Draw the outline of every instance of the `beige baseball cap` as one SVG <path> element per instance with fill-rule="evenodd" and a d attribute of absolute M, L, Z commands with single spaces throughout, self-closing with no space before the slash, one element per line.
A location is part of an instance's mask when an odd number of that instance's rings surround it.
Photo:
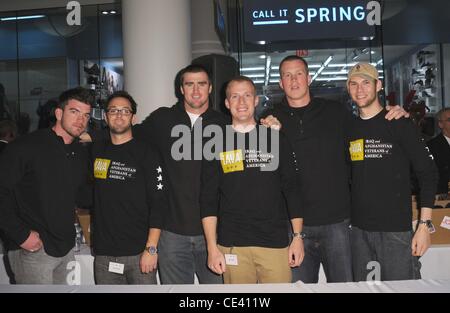
<path fill-rule="evenodd" d="M 373 80 L 378 80 L 378 72 L 376 68 L 372 65 L 368 63 L 364 63 L 362 62 L 357 64 L 351 68 L 348 74 L 348 77 L 347 84 L 353 76 L 362 76 L 366 78 L 375 79 Z"/>

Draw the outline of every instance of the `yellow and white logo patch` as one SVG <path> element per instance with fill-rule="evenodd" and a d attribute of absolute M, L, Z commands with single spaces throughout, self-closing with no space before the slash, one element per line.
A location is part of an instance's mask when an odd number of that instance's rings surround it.
<path fill-rule="evenodd" d="M 350 146 L 349 149 L 352 162 L 353 161 L 363 161 L 364 159 L 364 140 L 362 139 L 358 139 L 360 140 L 357 140 L 350 142 Z"/>
<path fill-rule="evenodd" d="M 111 160 L 105 159 L 96 158 L 95 162 L 94 163 L 94 177 L 100 179 L 106 179 L 107 177 L 108 170 L 111 162 Z"/>
<path fill-rule="evenodd" d="M 222 167 L 224 173 L 227 173 L 239 171 L 244 171 L 243 156 L 242 150 L 238 149 L 240 150 L 227 151 L 223 152 L 220 153 L 220 159 Z"/>

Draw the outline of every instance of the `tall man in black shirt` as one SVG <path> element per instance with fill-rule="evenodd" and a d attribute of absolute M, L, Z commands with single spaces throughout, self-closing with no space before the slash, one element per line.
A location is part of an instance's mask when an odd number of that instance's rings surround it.
<path fill-rule="evenodd" d="M 53 128 L 40 130 L 20 138 L 10 144 L 0 157 L 0 228 L 4 231 L 9 243 L 9 258 L 16 282 L 20 284 L 63 284 L 70 283 L 67 278 L 69 262 L 74 261 L 73 248 L 75 241 L 75 232 L 74 225 L 76 205 L 81 205 L 77 198 L 87 181 L 88 165 L 86 153 L 75 140 L 85 129 L 90 117 L 91 107 L 94 102 L 94 96 L 91 91 L 81 88 L 75 88 L 62 93 L 59 99 L 59 106 L 55 112 L 57 122 Z"/>
<path fill-rule="evenodd" d="M 228 83 L 226 91 L 227 98 L 225 103 L 232 116 L 232 126 L 227 126 L 220 138 L 222 149 L 216 150 L 216 159 L 210 161 L 204 160 L 202 170 L 201 212 L 208 250 L 208 267 L 218 274 L 223 274 L 225 283 L 291 283 L 291 267 L 299 266 L 304 256 L 301 233 L 302 225 L 298 187 L 296 176 L 296 168 L 291 147 L 283 136 L 278 139 L 278 131 L 268 130 L 263 126 L 256 125 L 254 111 L 258 101 L 255 85 L 249 78 L 242 76 L 233 79 Z M 286 236 L 286 224 L 290 217 L 294 234 L 290 245 Z M 234 138 L 233 146 L 227 144 Z M 276 165 L 268 171 L 270 165 Z M 268 147 L 274 148 L 269 151 Z"/>
<path fill-rule="evenodd" d="M 382 87 L 376 68 L 369 63 L 358 63 L 349 72 L 347 85 L 350 96 L 359 108 L 360 116 L 352 122 L 349 132 L 349 149 L 352 166 L 352 223 L 351 240 L 354 278 L 357 282 L 369 279 L 382 280 L 397 280 L 420 279 L 420 266 L 417 258 L 424 254 L 430 245 L 431 217 L 435 194 L 437 178 L 436 168 L 426 145 L 411 121 L 404 119 L 388 122 L 384 117 L 386 113 L 377 96 Z M 421 212 L 417 228 L 414 233 L 411 226 L 412 216 L 410 182 L 410 164 L 419 180 Z"/>
<path fill-rule="evenodd" d="M 301 166 L 299 172 L 305 237 L 304 241 L 305 249 L 305 258 L 301 266 L 293 269 L 293 281 L 301 280 L 306 283 L 317 283 L 320 266 L 322 264 L 328 282 L 341 282 L 352 281 L 351 258 L 349 236 L 350 196 L 348 166 L 346 159 L 347 152 L 344 129 L 352 119 L 352 115 L 343 104 L 311 96 L 309 88 L 311 82 L 307 62 L 302 58 L 294 55 L 284 58 L 279 66 L 280 78 L 280 86 L 285 93 L 285 98 L 269 113 L 278 118 L 282 126 L 281 130 L 287 137 L 293 147 L 297 160 Z M 398 118 L 404 115 L 404 111 L 395 108 L 386 115 L 386 119 Z"/>
<path fill-rule="evenodd" d="M 93 148 L 93 168 L 95 183 L 94 229 L 93 238 L 95 257 L 94 265 L 96 284 L 157 284 L 156 273 L 158 254 L 157 248 L 162 221 L 160 213 L 167 209 L 167 199 L 165 195 L 165 187 L 166 183 L 159 156 L 155 149 L 144 143 L 133 138 L 132 129 L 132 122 L 136 112 L 137 105 L 133 98 L 125 91 L 118 91 L 111 95 L 106 102 L 106 122 L 109 127 L 110 139 L 95 142 Z"/>

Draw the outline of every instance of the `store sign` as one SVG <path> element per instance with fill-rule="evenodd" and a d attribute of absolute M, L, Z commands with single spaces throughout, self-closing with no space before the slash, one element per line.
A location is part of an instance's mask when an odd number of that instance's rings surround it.
<path fill-rule="evenodd" d="M 373 37 L 376 32 L 369 16 L 375 14 L 367 8 L 375 1 L 361 0 L 280 0 L 275 1 L 269 0 L 245 0 L 243 9 L 244 19 L 245 38 L 246 42 L 269 41 L 304 40 L 319 39 L 333 39 L 337 38 L 354 39 L 362 37 Z"/>

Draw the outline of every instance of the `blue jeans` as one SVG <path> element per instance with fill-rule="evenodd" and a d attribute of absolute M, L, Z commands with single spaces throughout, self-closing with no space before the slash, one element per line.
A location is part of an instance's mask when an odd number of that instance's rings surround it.
<path fill-rule="evenodd" d="M 320 264 L 322 264 L 328 282 L 348 282 L 353 281 L 351 260 L 350 241 L 350 229 L 349 220 L 347 219 L 342 222 L 328 225 L 314 226 L 304 226 L 303 231 L 306 235 L 304 239 L 305 257 L 301 265 L 292 269 L 293 282 L 300 280 L 305 283 L 317 283 L 319 278 Z"/>
<path fill-rule="evenodd" d="M 123 256 L 119 257 L 109 256 L 95 256 L 94 264 L 95 278 L 96 284 L 101 285 L 144 285 L 157 284 L 156 270 L 148 273 L 142 273 L 141 271 L 140 264 L 141 254 L 133 256 Z M 109 262 L 124 264 L 124 274 L 109 272 Z"/>
<path fill-rule="evenodd" d="M 378 280 L 386 281 L 387 280 L 408 280 L 421 278 L 420 271 L 421 264 L 418 257 L 412 255 L 411 245 L 413 235 L 413 231 L 399 232 L 369 232 L 353 226 L 351 232 L 352 257 L 353 261 L 353 269 L 355 281 Z M 374 276 L 375 265 L 379 267 L 379 274 Z M 379 262 L 374 265 L 374 261 Z"/>
<path fill-rule="evenodd" d="M 158 261 L 160 277 L 162 284 L 193 284 L 195 280 L 194 274 L 196 274 L 200 284 L 223 284 L 222 276 L 216 274 L 209 270 L 207 266 L 207 251 L 204 236 L 185 236 L 162 230 L 158 245 Z"/>

